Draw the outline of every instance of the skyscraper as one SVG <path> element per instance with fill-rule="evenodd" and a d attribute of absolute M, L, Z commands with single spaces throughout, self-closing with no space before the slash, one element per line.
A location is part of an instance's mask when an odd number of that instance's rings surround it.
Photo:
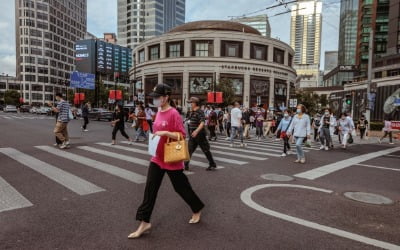
<path fill-rule="evenodd" d="M 138 44 L 144 40 L 164 33 L 175 27 L 185 23 L 185 0 L 118 0 L 118 44 L 126 47 L 133 48 Z"/>
<path fill-rule="evenodd" d="M 318 0 L 301 0 L 292 6 L 291 11 L 291 25 L 290 46 L 295 49 L 294 64 L 294 68 L 296 69 L 298 76 L 298 87 L 316 87 L 319 81 L 319 67 L 320 61 L 321 41 L 322 3 Z"/>
<path fill-rule="evenodd" d="M 338 64 L 341 65 L 355 65 L 355 55 L 357 39 L 358 14 L 358 4 L 359 0 L 341 0 L 340 11 L 340 25 L 339 29 Z"/>
<path fill-rule="evenodd" d="M 257 15 L 259 16 L 248 17 L 244 17 L 240 18 L 232 19 L 232 21 L 237 22 L 248 25 L 258 30 L 263 36 L 270 37 L 271 35 L 271 28 L 268 17 L 267 15 Z"/>
<path fill-rule="evenodd" d="M 22 82 L 22 89 L 21 91 L 26 102 L 40 104 L 54 100 L 54 93 L 66 90 L 66 84 L 70 77 L 70 72 L 74 70 L 74 45 L 76 40 L 83 39 L 86 33 L 87 23 L 87 0 L 51 0 L 47 1 L 31 0 L 15 0 L 16 49 L 17 78 Z"/>

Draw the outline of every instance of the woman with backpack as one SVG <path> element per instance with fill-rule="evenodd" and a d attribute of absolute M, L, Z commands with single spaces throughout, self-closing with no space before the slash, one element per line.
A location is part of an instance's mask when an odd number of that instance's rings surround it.
<path fill-rule="evenodd" d="M 209 115 L 208 116 L 208 128 L 210 133 L 209 138 L 210 142 L 213 138 L 215 142 L 217 139 L 216 133 L 217 119 L 217 112 L 216 114 L 214 106 L 211 106 Z"/>
<path fill-rule="evenodd" d="M 359 130 L 360 134 L 360 139 L 363 140 L 364 136 L 368 126 L 368 121 L 366 120 L 364 115 L 363 114 L 357 123 L 357 129 Z"/>
<path fill-rule="evenodd" d="M 284 110 L 283 114 L 283 118 L 281 120 L 277 129 L 276 134 L 280 131 L 280 138 L 283 140 L 284 144 L 283 152 L 281 156 L 284 157 L 290 154 L 290 147 L 289 138 L 287 134 L 287 132 L 292 122 L 292 118 L 289 110 Z"/>

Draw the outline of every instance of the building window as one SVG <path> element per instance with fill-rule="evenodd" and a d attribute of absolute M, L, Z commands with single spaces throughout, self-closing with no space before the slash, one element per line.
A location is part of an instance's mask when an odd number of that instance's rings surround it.
<path fill-rule="evenodd" d="M 144 63 L 145 61 L 145 52 L 146 51 L 142 50 L 140 51 L 139 52 L 139 63 Z"/>
<path fill-rule="evenodd" d="M 250 55 L 251 59 L 263 60 L 267 60 L 267 56 L 268 46 L 256 44 L 251 44 L 251 48 Z"/>
<path fill-rule="evenodd" d="M 192 56 L 201 57 L 207 57 L 212 56 L 213 52 L 213 42 L 211 41 L 193 41 L 192 44 Z"/>
<path fill-rule="evenodd" d="M 273 60 L 275 63 L 284 64 L 284 51 L 280 49 L 276 48 L 274 48 L 274 53 Z"/>
<path fill-rule="evenodd" d="M 184 52 L 183 48 L 184 46 L 183 42 L 177 42 L 179 43 L 173 42 L 175 43 L 167 43 L 167 53 L 166 53 L 168 58 L 173 58 L 182 57 L 184 56 Z"/>
<path fill-rule="evenodd" d="M 288 55 L 288 66 L 291 67 L 292 67 L 293 63 L 293 55 L 289 54 Z"/>
<path fill-rule="evenodd" d="M 35 82 L 36 80 L 36 76 L 34 75 L 25 75 L 25 81 Z"/>
<path fill-rule="evenodd" d="M 150 60 L 158 60 L 160 57 L 160 45 L 157 45 L 149 47 Z"/>
<path fill-rule="evenodd" d="M 242 58 L 242 51 L 243 43 L 239 42 L 229 41 L 222 41 L 221 44 L 221 56 L 231 57 L 235 57 Z"/>

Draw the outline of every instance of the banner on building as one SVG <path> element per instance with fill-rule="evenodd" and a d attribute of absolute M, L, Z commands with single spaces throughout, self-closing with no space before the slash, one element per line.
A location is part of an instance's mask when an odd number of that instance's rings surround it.
<path fill-rule="evenodd" d="M 91 89 L 95 89 L 95 75 L 90 73 L 84 73 L 76 71 L 73 71 L 70 78 L 70 87 L 73 88 Z"/>
<path fill-rule="evenodd" d="M 114 100 L 122 100 L 122 91 L 120 90 L 110 90 L 109 93 L 109 99 Z"/>

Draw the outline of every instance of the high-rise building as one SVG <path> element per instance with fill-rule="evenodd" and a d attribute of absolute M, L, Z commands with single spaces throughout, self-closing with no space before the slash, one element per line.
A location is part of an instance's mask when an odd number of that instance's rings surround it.
<path fill-rule="evenodd" d="M 389 0 L 367 0 L 359 2 L 358 20 L 359 20 L 357 32 L 356 61 L 356 65 L 359 65 L 359 74 L 356 78 L 363 79 L 367 78 L 368 65 L 370 33 L 372 29 L 374 33 L 374 52 L 373 50 L 374 60 L 386 54 L 387 48 L 388 29 L 389 17 Z"/>
<path fill-rule="evenodd" d="M 185 23 L 185 0 L 118 0 L 118 44 L 125 47 L 133 48 L 141 42 L 145 40 L 162 34 L 170 30 L 175 27 Z"/>
<path fill-rule="evenodd" d="M 16 66 L 17 78 L 22 82 L 22 93 L 26 102 L 33 103 L 42 104 L 48 101 L 53 101 L 55 92 L 66 91 L 66 86 L 70 76 L 70 72 L 74 70 L 74 49 L 75 41 L 83 39 L 86 34 L 87 22 L 87 0 L 51 0 L 47 1 L 31 0 L 15 0 L 16 49 Z"/>
<path fill-rule="evenodd" d="M 115 44 L 117 43 L 117 38 L 115 33 L 104 33 L 104 35 L 103 40 L 108 43 Z"/>
<path fill-rule="evenodd" d="M 357 39 L 358 15 L 358 6 L 359 0 L 341 0 L 340 11 L 339 37 L 338 56 L 338 65 L 355 65 L 355 55 Z"/>
<path fill-rule="evenodd" d="M 325 55 L 324 60 L 325 58 L 324 67 L 324 72 L 328 72 L 334 69 L 338 64 L 338 51 L 325 51 Z"/>
<path fill-rule="evenodd" d="M 267 37 L 271 37 L 271 28 L 268 17 L 267 15 L 259 15 L 257 16 L 248 17 L 244 17 L 233 19 L 232 20 L 232 21 L 237 22 L 248 25 L 258 30 L 262 35 Z"/>
<path fill-rule="evenodd" d="M 300 0 L 291 7 L 291 25 L 290 46 L 295 49 L 294 66 L 298 74 L 297 87 L 316 87 L 320 81 L 320 75 L 319 70 L 321 46 L 322 6 L 322 2 L 318 0 Z"/>

